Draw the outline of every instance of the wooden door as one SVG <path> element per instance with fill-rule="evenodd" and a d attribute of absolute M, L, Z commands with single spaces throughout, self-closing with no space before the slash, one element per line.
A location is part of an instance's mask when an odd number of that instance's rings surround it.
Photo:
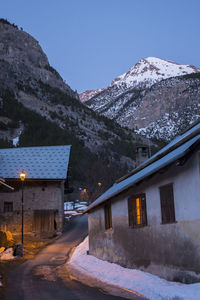
<path fill-rule="evenodd" d="M 34 210 L 34 216 L 33 227 L 33 231 L 38 232 L 44 233 L 47 232 L 53 232 L 55 229 L 55 211 L 53 210 Z"/>

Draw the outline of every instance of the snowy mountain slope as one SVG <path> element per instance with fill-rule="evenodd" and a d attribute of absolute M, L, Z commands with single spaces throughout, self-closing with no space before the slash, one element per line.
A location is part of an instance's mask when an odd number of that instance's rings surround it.
<path fill-rule="evenodd" d="M 161 80 L 166 78 L 179 76 L 192 73 L 200 72 L 200 69 L 193 66 L 187 65 L 183 65 L 168 61 L 163 59 L 153 57 L 149 57 L 141 60 L 137 63 L 127 72 L 121 75 L 113 80 L 110 86 L 116 85 L 119 87 L 124 85 L 128 88 L 133 88 L 139 87 L 146 88 Z"/>
<path fill-rule="evenodd" d="M 189 65 L 182 65 L 157 58 L 149 57 L 140 61 L 127 72 L 114 79 L 108 87 L 84 103 L 97 112 L 115 120 L 122 125 L 131 128 L 144 128 L 140 132 L 149 134 L 148 126 L 150 126 L 151 136 L 155 136 L 158 138 L 163 138 L 168 140 L 174 136 L 180 130 L 168 130 L 168 127 L 165 123 L 165 130 L 160 130 L 159 136 L 159 129 L 153 130 L 153 126 L 158 123 L 160 129 L 166 121 L 166 115 L 170 124 L 171 113 L 172 111 L 178 116 L 182 116 L 180 120 L 176 117 L 173 124 L 181 124 L 181 120 L 187 119 L 189 123 L 189 117 L 183 117 L 183 115 L 190 116 L 191 120 L 198 118 L 199 100 L 199 79 L 200 69 Z"/>
<path fill-rule="evenodd" d="M 135 166 L 135 154 L 137 145 L 148 145 L 147 139 L 127 129 L 123 128 L 113 121 L 95 113 L 80 102 L 78 94 L 69 87 L 63 80 L 57 71 L 50 66 L 47 57 L 37 41 L 30 35 L 13 24 L 4 19 L 0 19 L 0 123 L 0 147 L 10 147 L 14 143 L 21 147 L 28 146 L 54 145 L 61 144 L 68 144 L 72 145 L 71 157 L 71 176 L 78 186 L 87 186 L 92 191 L 96 191 L 96 183 L 101 181 L 104 189 L 108 188 L 113 183 L 116 178 L 120 177 Z M 156 143 L 154 149 L 156 152 Z"/>
<path fill-rule="evenodd" d="M 103 87 L 102 89 L 92 90 L 88 90 L 84 92 L 79 94 L 80 101 L 83 102 L 84 102 L 95 96 L 97 94 L 104 90 Z"/>

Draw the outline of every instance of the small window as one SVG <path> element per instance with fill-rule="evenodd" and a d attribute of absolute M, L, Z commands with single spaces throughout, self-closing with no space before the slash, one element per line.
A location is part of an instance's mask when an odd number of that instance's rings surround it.
<path fill-rule="evenodd" d="M 132 227 L 139 227 L 146 226 L 147 224 L 146 205 L 146 199 L 145 194 L 141 194 L 139 195 L 133 196 L 128 199 L 128 204 L 129 222 L 129 226 Z"/>
<path fill-rule="evenodd" d="M 170 184 L 160 187 L 160 200 L 161 204 L 162 222 L 163 224 L 172 223 L 176 222 L 175 221 L 175 216 L 174 203 L 173 184 Z"/>
<path fill-rule="evenodd" d="M 13 202 L 4 202 L 4 212 L 13 212 Z"/>
<path fill-rule="evenodd" d="M 112 218 L 111 209 L 111 205 L 112 204 L 108 203 L 104 206 L 105 220 L 105 228 L 106 230 L 111 229 L 112 229 Z"/>

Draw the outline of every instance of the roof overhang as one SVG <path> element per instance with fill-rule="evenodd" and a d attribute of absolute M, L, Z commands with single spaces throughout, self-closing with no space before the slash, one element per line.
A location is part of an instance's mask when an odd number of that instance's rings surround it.
<path fill-rule="evenodd" d="M 5 179 L 1 178 L 0 179 L 0 185 L 2 185 L 12 190 L 14 190 L 14 188 L 9 185 L 5 183 Z"/>
<path fill-rule="evenodd" d="M 121 178 L 121 180 L 116 181 L 116 183 L 102 195 L 93 202 L 84 212 L 86 213 L 100 205 L 104 202 L 114 197 L 124 191 L 128 189 L 153 174 L 171 164 L 179 160 L 190 152 L 200 144 L 200 128 L 199 125 L 196 131 L 188 135 L 186 139 L 185 137 L 167 149 L 163 151 L 162 150 L 149 161 L 138 168 L 131 173 L 131 175 Z"/>

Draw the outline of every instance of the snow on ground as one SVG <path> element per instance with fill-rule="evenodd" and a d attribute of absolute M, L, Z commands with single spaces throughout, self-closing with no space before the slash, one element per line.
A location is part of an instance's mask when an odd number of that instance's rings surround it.
<path fill-rule="evenodd" d="M 75 211 L 81 210 L 83 211 L 84 210 L 88 207 L 87 204 L 87 202 L 65 202 L 64 205 L 64 210 L 66 211 L 70 211 L 77 210 Z"/>
<path fill-rule="evenodd" d="M 102 282 L 120 287 L 122 289 L 127 289 L 133 292 L 136 292 L 150 300 L 200 300 L 200 283 L 190 284 L 185 284 L 174 282 L 170 282 L 166 280 L 148 273 L 133 269 L 127 269 L 115 264 L 100 260 L 90 255 L 87 255 L 88 245 L 88 238 L 86 238 L 76 249 L 69 263 L 73 267 L 78 268 L 82 272 L 94 277 Z"/>
<path fill-rule="evenodd" d="M 70 215 L 70 216 L 73 215 L 73 216 L 83 214 L 81 213 L 80 213 L 74 210 L 67 210 L 69 211 L 64 211 L 65 216 Z"/>

